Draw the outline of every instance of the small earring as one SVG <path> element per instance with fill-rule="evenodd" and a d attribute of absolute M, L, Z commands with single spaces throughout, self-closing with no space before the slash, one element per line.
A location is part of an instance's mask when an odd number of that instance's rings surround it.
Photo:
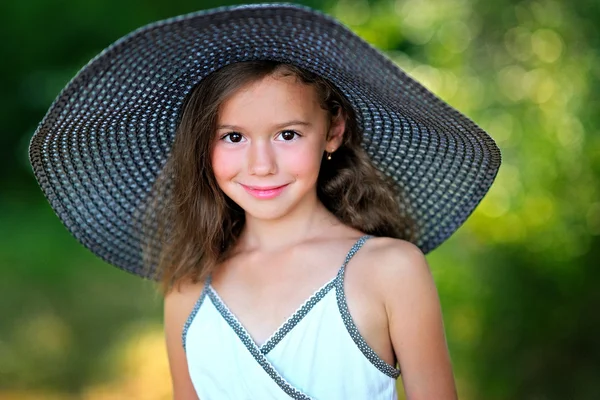
<path fill-rule="evenodd" d="M 326 155 L 327 160 L 331 160 L 332 156 L 333 155 L 329 152 L 326 152 L 327 156 Z"/>

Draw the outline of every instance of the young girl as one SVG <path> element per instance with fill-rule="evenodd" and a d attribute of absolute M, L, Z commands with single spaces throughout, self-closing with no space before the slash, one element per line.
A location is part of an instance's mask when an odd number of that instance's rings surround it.
<path fill-rule="evenodd" d="M 109 262 L 128 271 L 162 281 L 165 297 L 165 331 L 175 399 L 396 399 L 395 379 L 402 373 L 407 399 L 456 399 L 456 395 L 437 293 L 423 254 L 438 246 L 466 219 L 491 185 L 500 163 L 499 151 L 487 134 L 408 77 L 383 56 L 337 22 L 313 10 L 291 5 L 256 5 L 212 10 L 156 23 L 126 36 L 89 63 L 60 94 L 31 141 L 30 158 L 40 185 L 64 224 L 84 245 Z"/>

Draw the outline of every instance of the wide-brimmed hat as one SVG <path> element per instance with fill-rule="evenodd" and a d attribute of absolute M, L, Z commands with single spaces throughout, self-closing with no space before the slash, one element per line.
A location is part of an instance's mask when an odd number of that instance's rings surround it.
<path fill-rule="evenodd" d="M 86 247 L 109 263 L 135 274 L 147 276 L 142 250 L 153 232 L 141 229 L 149 194 L 168 158 L 185 99 L 195 85 L 209 74 L 231 63 L 253 60 L 270 60 L 293 64 L 328 79 L 340 90 L 353 106 L 362 135 L 362 144 L 375 166 L 396 182 L 402 194 L 400 208 L 411 217 L 416 227 L 414 243 L 426 254 L 450 236 L 469 216 L 491 186 L 499 168 L 501 157 L 495 142 L 477 125 L 409 77 L 389 59 L 333 18 L 302 6 L 287 4 L 262 4 L 219 8 L 176 17 L 145 26 L 116 41 L 87 64 L 59 94 L 33 136 L 29 151 L 34 173 L 51 206 L 69 231 Z M 146 262 L 151 266 L 158 261 L 151 256 Z"/>

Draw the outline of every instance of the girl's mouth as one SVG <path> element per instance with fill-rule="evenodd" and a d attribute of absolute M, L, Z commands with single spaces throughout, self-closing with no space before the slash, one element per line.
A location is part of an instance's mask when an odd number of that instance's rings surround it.
<path fill-rule="evenodd" d="M 250 194 L 255 197 L 259 199 L 271 199 L 279 196 L 282 192 L 288 185 L 276 186 L 267 186 L 263 187 L 255 186 L 247 186 L 242 184 L 242 187 Z"/>

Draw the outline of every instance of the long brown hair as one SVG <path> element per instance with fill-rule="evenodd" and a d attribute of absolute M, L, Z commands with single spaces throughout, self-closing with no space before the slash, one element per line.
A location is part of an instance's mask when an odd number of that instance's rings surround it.
<path fill-rule="evenodd" d="M 413 225 L 399 209 L 399 194 L 392 180 L 377 169 L 361 146 L 361 138 L 353 108 L 336 87 L 324 78 L 295 66 L 271 61 L 251 61 L 231 64 L 209 75 L 193 89 L 186 100 L 169 158 L 151 193 L 148 214 L 152 223 L 146 227 L 158 233 L 159 253 L 159 263 L 154 271 L 165 293 L 182 281 L 201 281 L 231 254 L 244 225 L 245 217 L 243 209 L 225 195 L 216 182 L 211 165 L 211 157 L 219 108 L 224 101 L 242 87 L 270 75 L 295 76 L 302 82 L 315 88 L 322 108 L 328 111 L 331 119 L 341 111 L 347 120 L 343 141 L 331 160 L 322 161 L 317 184 L 317 197 L 342 223 L 369 234 L 412 240 Z"/>

